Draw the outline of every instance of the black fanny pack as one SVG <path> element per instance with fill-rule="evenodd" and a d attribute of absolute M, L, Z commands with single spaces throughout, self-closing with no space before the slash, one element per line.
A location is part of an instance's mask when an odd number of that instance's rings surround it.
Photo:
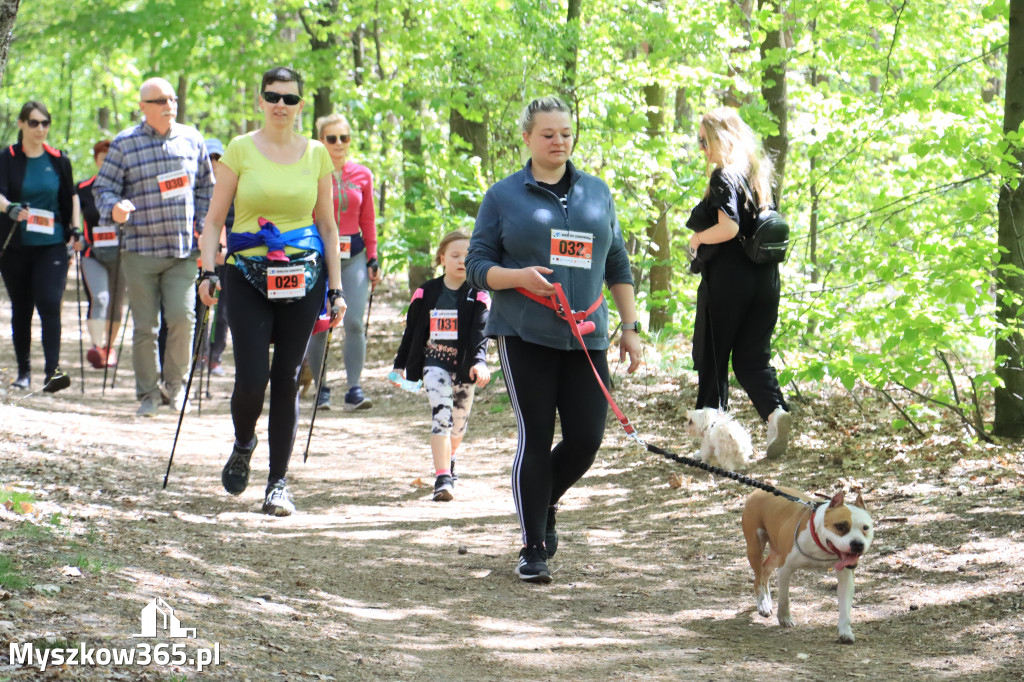
<path fill-rule="evenodd" d="M 299 300 L 311 291 L 318 280 L 321 268 L 320 255 L 317 251 L 312 250 L 290 255 L 288 261 L 269 260 L 266 256 L 248 256 L 234 255 L 234 265 L 247 282 L 271 300 L 287 303 Z"/>

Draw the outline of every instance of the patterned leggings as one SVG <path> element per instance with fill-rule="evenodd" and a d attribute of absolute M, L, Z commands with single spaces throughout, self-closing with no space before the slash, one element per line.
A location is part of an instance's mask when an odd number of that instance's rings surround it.
<path fill-rule="evenodd" d="M 455 375 L 438 367 L 427 366 L 423 371 L 423 382 L 432 410 L 432 426 L 431 433 L 435 435 L 451 435 L 457 438 L 463 437 L 466 431 L 475 391 L 475 383 L 464 384 L 455 382 Z"/>

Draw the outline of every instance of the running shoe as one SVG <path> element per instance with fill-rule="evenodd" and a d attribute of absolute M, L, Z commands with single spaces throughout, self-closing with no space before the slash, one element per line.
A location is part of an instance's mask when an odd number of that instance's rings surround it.
<path fill-rule="evenodd" d="M 107 360 L 105 356 L 104 349 L 98 347 L 94 345 L 86 352 L 86 358 L 93 368 L 100 369 L 104 368 L 106 366 Z"/>
<path fill-rule="evenodd" d="M 782 456 L 787 450 L 792 424 L 792 415 L 780 406 L 775 409 L 768 419 L 767 438 L 767 459 L 775 459 Z"/>
<path fill-rule="evenodd" d="M 347 392 L 345 396 L 343 408 L 346 411 L 365 410 L 372 408 L 372 401 L 364 396 L 360 386 L 353 386 Z"/>
<path fill-rule="evenodd" d="M 210 370 L 210 375 L 218 377 L 224 377 L 226 374 L 226 372 L 220 363 L 211 363 Z"/>
<path fill-rule="evenodd" d="M 515 572 L 518 577 L 525 582 L 540 583 L 550 583 L 552 578 L 546 562 L 548 555 L 546 550 L 542 547 L 535 545 L 521 549 L 518 563 Z"/>
<path fill-rule="evenodd" d="M 331 388 L 324 386 L 319 389 L 317 400 L 317 409 L 322 410 L 330 410 L 331 408 L 330 400 L 331 394 Z"/>
<path fill-rule="evenodd" d="M 71 386 L 71 378 L 58 367 L 54 369 L 53 373 L 49 376 L 44 385 L 42 390 L 47 393 L 55 393 Z"/>
<path fill-rule="evenodd" d="M 136 416 L 148 417 L 152 417 L 156 415 L 158 411 L 158 407 L 152 397 L 147 395 L 143 399 L 136 413 Z"/>
<path fill-rule="evenodd" d="M 225 490 L 231 495 L 239 495 L 247 488 L 250 472 L 250 460 L 258 439 L 254 436 L 252 447 L 244 450 L 235 445 L 222 471 L 222 483 Z"/>
<path fill-rule="evenodd" d="M 280 517 L 291 516 L 296 510 L 289 493 L 284 479 L 280 479 L 268 485 L 264 502 L 262 508 L 263 513 L 273 516 Z"/>
<path fill-rule="evenodd" d="M 30 374 L 27 372 L 19 372 L 17 379 L 11 383 L 12 388 L 23 390 L 27 390 L 30 386 L 31 383 L 30 378 Z"/>
<path fill-rule="evenodd" d="M 452 476 L 448 474 L 439 474 L 436 479 L 434 486 L 433 501 L 451 501 L 454 497 L 454 481 Z"/>

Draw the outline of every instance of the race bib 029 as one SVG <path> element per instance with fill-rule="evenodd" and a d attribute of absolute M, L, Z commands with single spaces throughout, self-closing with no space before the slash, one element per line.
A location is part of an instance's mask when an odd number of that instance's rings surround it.
<path fill-rule="evenodd" d="M 303 265 L 290 265 L 292 266 L 267 267 L 267 299 L 277 299 L 300 298 L 306 294 L 305 283 L 305 271 Z"/>

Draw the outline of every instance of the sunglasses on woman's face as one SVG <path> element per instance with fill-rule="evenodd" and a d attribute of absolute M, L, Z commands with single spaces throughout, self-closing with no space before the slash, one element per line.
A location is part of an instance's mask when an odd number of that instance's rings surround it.
<path fill-rule="evenodd" d="M 45 120 L 31 119 L 31 118 L 26 121 L 27 125 L 31 128 L 35 128 L 39 127 L 48 128 L 51 124 L 51 120 Z"/>
<path fill-rule="evenodd" d="M 326 135 L 324 139 L 329 144 L 335 144 L 340 141 L 342 143 L 348 143 L 351 139 L 351 135 Z"/>
<path fill-rule="evenodd" d="M 283 94 L 270 91 L 265 91 L 261 93 L 263 98 L 267 103 L 275 104 L 283 100 L 286 105 L 291 106 L 298 105 L 301 101 L 301 96 L 294 94 Z"/>
<path fill-rule="evenodd" d="M 699 135 L 698 140 L 699 147 L 703 150 L 707 150 L 708 149 L 708 145 L 707 141 L 705 137 L 700 137 Z"/>

